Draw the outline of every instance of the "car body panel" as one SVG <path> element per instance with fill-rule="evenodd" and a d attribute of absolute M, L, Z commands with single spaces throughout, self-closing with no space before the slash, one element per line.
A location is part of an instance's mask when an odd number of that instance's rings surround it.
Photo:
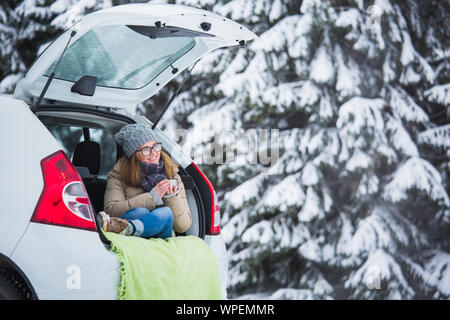
<path fill-rule="evenodd" d="M 8 97 L 0 96 L 0 104 L 1 108 L 0 125 L 2 156 L 0 171 L 0 176 L 2 180 L 0 191 L 2 202 L 0 229 L 0 252 L 9 257 L 15 246 L 25 231 L 43 189 L 43 179 L 40 164 L 41 159 L 60 149 L 59 144 L 40 121 L 36 118 L 24 102 Z"/>
<path fill-rule="evenodd" d="M 117 287 L 120 283 L 120 274 L 119 270 L 120 264 L 115 255 L 104 246 L 97 232 L 31 222 L 28 227 L 23 237 L 11 257 L 14 262 L 27 277 L 34 289 L 39 299 L 117 299 L 118 295 Z"/>

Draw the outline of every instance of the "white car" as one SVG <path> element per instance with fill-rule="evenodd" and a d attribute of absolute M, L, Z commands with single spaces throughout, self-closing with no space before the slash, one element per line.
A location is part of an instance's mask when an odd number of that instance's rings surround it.
<path fill-rule="evenodd" d="M 98 225 L 97 213 L 102 210 L 106 176 L 123 152 L 112 137 L 122 126 L 139 121 L 151 121 L 141 116 L 128 117 L 121 110 L 148 99 L 177 75 L 214 49 L 239 45 L 257 37 L 243 26 L 228 19 L 203 10 L 176 5 L 131 4 L 119 6 L 89 14 L 54 41 L 37 59 L 17 85 L 13 97 L 0 96 L 0 129 L 2 157 L 0 169 L 2 183 L 0 197 L 2 205 L 0 216 L 0 299 L 118 299 L 117 287 L 120 282 L 119 263 Z M 206 242 L 218 257 L 223 294 L 226 298 L 227 263 L 225 243 L 220 233 L 220 213 L 214 187 L 188 155 L 159 128 L 154 127 L 164 148 L 180 166 L 180 174 L 184 182 L 193 219 L 192 227 L 184 234 L 198 236 Z"/>

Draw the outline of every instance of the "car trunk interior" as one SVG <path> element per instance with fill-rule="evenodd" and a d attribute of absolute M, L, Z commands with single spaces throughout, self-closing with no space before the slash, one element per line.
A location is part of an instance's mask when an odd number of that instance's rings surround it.
<path fill-rule="evenodd" d="M 66 150 L 64 150 L 81 176 L 93 206 L 96 213 L 103 210 L 103 203 L 106 186 L 106 176 L 114 164 L 123 154 L 122 148 L 116 144 L 112 137 L 122 126 L 135 121 L 127 116 L 102 110 L 73 107 L 41 106 L 36 115 L 58 141 Z M 198 180 L 195 172 L 189 167 L 185 169 L 179 166 L 179 174 L 185 187 L 188 204 L 192 215 L 192 225 L 185 233 L 176 235 L 193 235 L 203 238 L 206 232 L 207 217 L 205 218 L 206 207 L 205 196 L 200 193 L 202 181 Z M 105 131 L 115 144 L 114 148 L 103 144 L 103 140 L 99 141 L 95 139 L 93 132 Z M 102 232 L 97 218 L 97 226 L 101 240 L 106 244 L 110 244 Z M 108 149 L 107 154 L 113 158 L 107 163 L 101 159 L 105 154 L 104 146 Z M 200 188 L 196 187 L 200 184 Z"/>

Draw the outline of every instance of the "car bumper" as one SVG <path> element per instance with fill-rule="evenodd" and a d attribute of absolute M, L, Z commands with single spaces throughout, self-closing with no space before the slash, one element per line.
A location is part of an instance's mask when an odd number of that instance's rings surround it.
<path fill-rule="evenodd" d="M 23 237 L 10 257 L 24 273 L 35 290 L 38 299 L 117 299 L 118 295 L 117 287 L 120 283 L 119 262 L 114 253 L 108 250 L 100 240 L 98 233 L 94 232 L 36 223 L 30 223 Z"/>
<path fill-rule="evenodd" d="M 120 284 L 120 263 L 113 252 L 109 251 L 99 239 L 99 235 L 95 232 L 36 223 L 30 223 L 23 237 L 13 252 L 11 258 L 27 277 L 39 300 L 54 299 L 60 300 L 71 299 L 91 299 L 114 300 L 118 298 L 118 292 L 117 288 Z M 225 300 L 227 296 L 227 280 L 228 264 L 225 243 L 221 235 L 210 236 L 206 235 L 204 240 L 217 256 L 220 273 L 222 296 Z"/>

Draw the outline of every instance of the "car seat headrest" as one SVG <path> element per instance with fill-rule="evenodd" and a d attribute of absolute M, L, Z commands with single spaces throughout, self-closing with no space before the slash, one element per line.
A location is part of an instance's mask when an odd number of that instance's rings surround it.
<path fill-rule="evenodd" d="M 73 156 L 73 162 L 74 166 L 83 167 L 87 167 L 92 175 L 97 175 L 99 172 L 101 162 L 100 146 L 97 142 L 91 141 L 83 141 L 76 146 Z"/>

